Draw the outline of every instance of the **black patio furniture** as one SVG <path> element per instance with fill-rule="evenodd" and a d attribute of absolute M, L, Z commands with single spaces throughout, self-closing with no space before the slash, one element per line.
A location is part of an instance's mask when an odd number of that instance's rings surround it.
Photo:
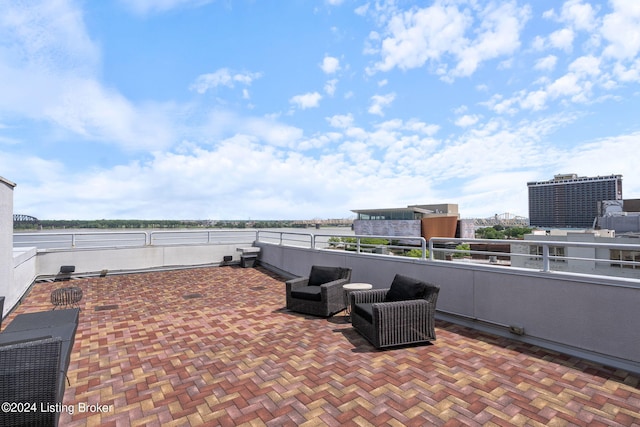
<path fill-rule="evenodd" d="M 79 319 L 79 308 L 65 310 L 20 314 L 0 334 L 0 402 L 6 402 L 8 411 L 0 411 L 0 425 L 22 426 L 41 425 L 58 425 L 66 383 L 66 376 Z"/>
<path fill-rule="evenodd" d="M 292 279 L 286 282 L 286 305 L 288 309 L 297 312 L 319 316 L 327 317 L 344 310 L 346 306 L 343 295 L 343 285 L 349 283 L 351 276 L 351 269 L 347 268 L 327 266 L 312 266 L 309 276 Z"/>
<path fill-rule="evenodd" d="M 434 318 L 439 287 L 410 277 L 397 274 L 394 279 L 390 288 L 354 291 L 350 295 L 352 308 L 351 317 L 353 327 L 371 343 L 378 348 L 427 342 L 436 339 Z"/>

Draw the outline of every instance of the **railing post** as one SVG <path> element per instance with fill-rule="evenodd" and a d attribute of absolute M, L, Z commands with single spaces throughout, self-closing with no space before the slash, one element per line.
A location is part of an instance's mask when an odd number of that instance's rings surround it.
<path fill-rule="evenodd" d="M 361 241 L 360 237 L 357 237 L 356 240 L 356 253 L 361 253 L 361 246 L 360 248 Z"/>
<path fill-rule="evenodd" d="M 434 259 L 434 252 L 433 248 L 434 246 L 433 239 L 430 239 L 429 242 L 429 246 L 428 244 L 429 250 L 429 260 L 433 261 Z"/>
<path fill-rule="evenodd" d="M 71 235 L 71 247 L 74 248 L 76 247 L 76 235 L 77 234 L 73 233 Z"/>
<path fill-rule="evenodd" d="M 422 238 L 421 243 L 422 250 L 422 254 L 421 259 L 424 260 L 426 259 L 426 255 L 427 245 L 426 239 Z"/>
<path fill-rule="evenodd" d="M 549 245 L 544 244 L 542 247 L 543 251 L 543 269 L 542 271 L 546 272 L 550 272 Z"/>

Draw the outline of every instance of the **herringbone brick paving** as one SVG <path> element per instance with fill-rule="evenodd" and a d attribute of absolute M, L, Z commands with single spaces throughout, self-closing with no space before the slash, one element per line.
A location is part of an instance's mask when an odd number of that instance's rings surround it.
<path fill-rule="evenodd" d="M 437 322 L 437 339 L 433 344 L 377 351 L 345 322 L 342 314 L 325 320 L 286 311 L 283 279 L 261 268 L 215 267 L 73 280 L 72 285 L 82 287 L 81 315 L 69 371 L 64 403 L 75 408 L 74 413 L 62 412 L 60 426 L 182 426 L 186 425 L 257 426 L 512 426 L 640 426 L 640 378 L 621 371 L 444 322 Z M 48 296 L 60 283 L 37 283 L 17 311 L 6 320 L 6 325 L 15 314 L 52 309 Z M 80 412 L 80 403 L 106 405 L 106 412 Z"/>

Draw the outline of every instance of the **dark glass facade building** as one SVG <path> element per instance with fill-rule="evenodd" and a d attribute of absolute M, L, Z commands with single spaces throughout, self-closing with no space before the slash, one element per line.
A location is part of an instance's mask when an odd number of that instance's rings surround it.
<path fill-rule="evenodd" d="M 598 203 L 607 200 L 622 200 L 622 175 L 615 175 L 592 177 L 579 177 L 573 173 L 566 175 L 556 175 L 552 181 L 527 182 L 529 198 L 529 218 L 531 226 L 554 228 L 593 228 L 594 221 L 598 214 Z"/>

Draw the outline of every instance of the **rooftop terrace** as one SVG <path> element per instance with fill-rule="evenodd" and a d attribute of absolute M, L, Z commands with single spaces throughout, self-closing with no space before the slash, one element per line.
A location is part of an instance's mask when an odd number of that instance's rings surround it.
<path fill-rule="evenodd" d="M 78 279 L 71 282 L 84 291 L 64 402 L 75 410 L 61 414 L 60 424 L 67 426 L 205 425 L 330 426 L 517 425 L 640 426 L 640 378 L 621 371 L 449 323 L 437 321 L 437 340 L 430 345 L 377 351 L 345 322 L 342 314 L 326 319 L 296 314 L 285 310 L 284 279 L 262 268 L 241 268 L 228 266 Z M 51 310 L 50 292 L 61 283 L 36 283 L 24 301 L 2 324 L 7 325 L 17 313 Z M 79 412 L 81 403 L 106 405 L 106 412 Z"/>

